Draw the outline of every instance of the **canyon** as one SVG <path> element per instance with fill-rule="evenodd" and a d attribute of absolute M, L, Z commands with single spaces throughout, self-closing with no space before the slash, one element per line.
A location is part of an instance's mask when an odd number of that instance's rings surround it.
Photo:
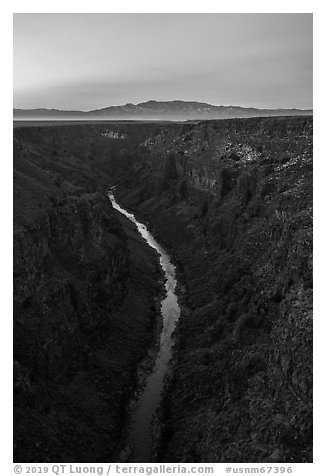
<path fill-rule="evenodd" d="M 158 415 L 160 429 L 156 444 L 156 461 L 169 462 L 312 462 L 312 116 L 213 120 L 191 123 L 114 122 L 46 125 L 16 127 L 14 133 L 14 457 L 18 461 L 100 462 L 116 460 L 123 443 L 128 409 L 137 387 L 137 374 L 149 350 L 157 347 L 157 330 L 160 325 L 159 301 L 164 294 L 162 273 L 155 252 L 143 241 L 133 224 L 113 211 L 106 191 L 114 185 L 116 200 L 145 224 L 176 265 L 181 316 L 173 336 L 174 344 L 171 372 L 167 375 Z"/>

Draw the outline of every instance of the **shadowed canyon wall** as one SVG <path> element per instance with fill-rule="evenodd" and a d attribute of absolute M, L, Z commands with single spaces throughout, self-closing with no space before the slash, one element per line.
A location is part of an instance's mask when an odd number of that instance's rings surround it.
<path fill-rule="evenodd" d="M 164 128 L 160 134 L 145 144 L 142 159 L 118 186 L 120 201 L 136 210 L 140 217 L 149 221 L 158 238 L 173 254 L 178 263 L 186 290 L 177 335 L 174 374 L 167 387 L 162 417 L 164 423 L 160 459 L 164 461 L 233 462 L 267 461 L 311 461 L 312 417 L 312 118 L 292 118 L 218 121 Z"/>
<path fill-rule="evenodd" d="M 92 147 L 91 135 L 84 136 L 79 129 L 31 128 L 15 130 L 14 145 L 14 460 L 31 462 L 76 461 L 92 462 L 112 459 L 120 440 L 129 400 L 134 390 L 137 366 L 153 342 L 158 319 L 156 305 L 157 297 L 161 291 L 161 275 L 155 254 L 139 237 L 132 225 L 118 220 L 105 193 L 108 182 L 108 176 L 96 176 L 93 159 L 89 151 Z"/>
<path fill-rule="evenodd" d="M 119 201 L 147 223 L 159 241 L 172 255 L 179 268 L 182 302 L 181 317 L 177 328 L 173 375 L 167 383 L 161 412 L 162 430 L 158 460 L 174 462 L 309 462 L 312 454 L 312 117 L 291 118 L 259 118 L 179 124 L 115 123 L 21 128 L 15 129 L 15 257 L 15 370 L 17 459 L 40 461 L 103 461 L 112 458 L 126 404 L 132 392 L 135 366 L 153 339 L 154 298 L 160 291 L 158 270 L 154 256 L 126 225 L 118 221 L 103 193 L 108 184 L 116 184 Z M 135 307 L 140 319 L 130 318 Z"/>

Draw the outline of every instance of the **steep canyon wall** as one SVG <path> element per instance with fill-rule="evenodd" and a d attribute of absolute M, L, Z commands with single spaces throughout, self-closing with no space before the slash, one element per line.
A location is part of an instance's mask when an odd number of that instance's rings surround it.
<path fill-rule="evenodd" d="M 34 461 L 100 461 L 112 459 L 128 400 L 133 388 L 135 368 L 153 339 L 152 325 L 155 314 L 153 300 L 160 290 L 158 273 L 154 257 L 126 225 L 118 221 L 104 194 L 108 185 L 116 184 L 118 200 L 145 222 L 174 258 L 178 266 L 182 291 L 182 311 L 176 334 L 173 375 L 167 384 L 161 411 L 162 431 L 158 460 L 174 462 L 256 462 L 263 461 L 310 462 L 312 458 L 312 117 L 240 119 L 194 123 L 116 123 L 19 128 L 15 131 L 14 198 L 15 213 L 14 244 L 15 325 L 16 459 Z"/>
<path fill-rule="evenodd" d="M 126 174 L 119 184 L 119 199 L 150 223 L 158 238 L 173 254 L 178 263 L 186 290 L 180 322 L 178 327 L 174 374 L 167 386 L 163 414 L 164 427 L 160 459 L 166 461 L 226 462 L 275 461 L 311 462 L 312 425 L 312 118 L 270 118 L 208 122 L 165 127 L 159 134 L 143 145 L 142 159 L 135 164 L 131 174 Z"/>
<path fill-rule="evenodd" d="M 134 390 L 137 366 L 153 342 L 157 320 L 156 300 L 160 290 L 160 272 L 156 256 L 139 238 L 136 230 L 130 225 L 119 222 L 106 195 L 110 177 L 101 170 L 100 161 L 112 154 L 109 144 L 96 128 L 16 128 L 14 137 L 14 461 L 42 462 L 57 461 L 104 461 L 112 459 L 121 438 L 129 400 Z M 97 154 L 98 166 L 94 166 L 94 138 L 103 143 L 101 154 Z"/>

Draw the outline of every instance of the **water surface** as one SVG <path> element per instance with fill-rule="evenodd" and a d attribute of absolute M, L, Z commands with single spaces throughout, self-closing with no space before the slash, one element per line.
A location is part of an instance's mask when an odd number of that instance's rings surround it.
<path fill-rule="evenodd" d="M 154 238 L 148 230 L 146 226 L 138 221 L 133 214 L 122 208 L 116 201 L 114 195 L 112 188 L 108 195 L 113 207 L 135 224 L 138 230 L 149 246 L 155 249 L 159 255 L 160 264 L 164 272 L 165 280 L 166 295 L 161 303 L 161 311 L 163 323 L 160 339 L 159 348 L 152 373 L 148 376 L 142 393 L 135 405 L 131 418 L 128 440 L 130 451 L 128 462 L 152 462 L 152 445 L 153 441 L 152 432 L 152 422 L 160 403 L 161 393 L 163 389 L 164 378 L 168 369 L 168 364 L 172 356 L 172 351 L 173 343 L 172 334 L 174 330 L 178 319 L 180 315 L 180 310 L 175 292 L 177 283 L 176 276 L 176 268 L 171 262 L 170 257 L 158 242 Z"/>

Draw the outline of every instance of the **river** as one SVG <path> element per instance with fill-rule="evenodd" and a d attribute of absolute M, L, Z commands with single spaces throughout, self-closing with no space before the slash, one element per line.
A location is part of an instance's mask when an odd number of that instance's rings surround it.
<path fill-rule="evenodd" d="M 155 249 L 159 255 L 159 260 L 165 276 L 165 283 L 166 295 L 161 303 L 162 327 L 159 348 L 153 369 L 147 379 L 141 395 L 135 404 L 130 420 L 128 435 L 127 439 L 129 450 L 128 462 L 152 462 L 153 428 L 153 420 L 159 406 L 164 383 L 164 378 L 167 372 L 170 359 L 171 361 L 173 343 L 172 334 L 180 315 L 180 309 L 175 291 L 177 283 L 176 274 L 176 268 L 171 262 L 169 255 L 155 239 L 148 230 L 146 226 L 138 221 L 133 214 L 124 209 L 116 202 L 113 191 L 115 189 L 111 189 L 108 194 L 113 207 L 135 224 L 138 230 L 149 246 Z"/>

